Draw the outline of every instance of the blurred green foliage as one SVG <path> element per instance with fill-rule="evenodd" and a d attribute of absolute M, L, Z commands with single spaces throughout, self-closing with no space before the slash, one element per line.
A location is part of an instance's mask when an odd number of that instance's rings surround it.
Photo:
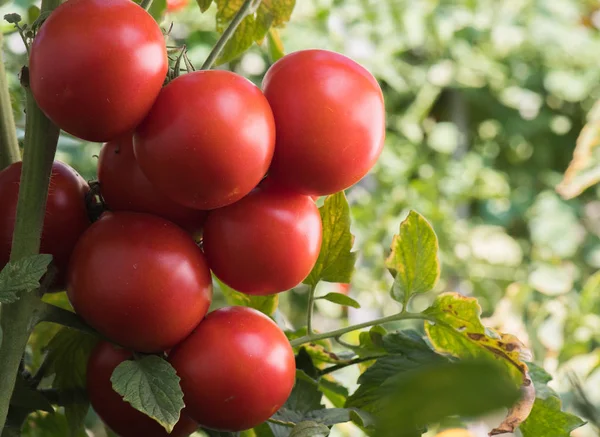
<path fill-rule="evenodd" d="M 489 324 L 522 340 L 554 376 L 567 405 L 574 405 L 568 375 L 574 371 L 584 382 L 584 389 L 600 383 L 600 280 L 594 274 L 600 267 L 600 205 L 598 188 L 590 188 L 574 199 L 564 201 L 555 190 L 571 159 L 576 140 L 594 103 L 600 98 L 600 13 L 594 0 L 298 0 L 289 25 L 279 32 L 286 52 L 315 47 L 339 51 L 362 63 L 381 81 L 389 117 L 386 147 L 375 171 L 347 193 L 352 209 L 355 250 L 359 250 L 358 269 L 352 281 L 351 294 L 364 308 L 340 311 L 338 306 L 320 300 L 315 323 L 320 329 L 340 325 L 346 317 L 355 322 L 398 311 L 388 294 L 393 280 L 382 261 L 388 255 L 392 235 L 411 208 L 430 220 L 439 238 L 442 268 L 438 289 L 477 297 Z M 191 63 L 200 66 L 216 40 L 214 5 L 203 15 L 194 1 L 186 10 L 164 17 L 163 28 L 172 24 L 169 46 L 186 44 Z M 223 66 L 250 77 L 257 85 L 276 54 L 276 35 L 269 34 L 262 47 L 255 46 L 241 58 Z M 64 134 L 60 141 L 58 158 L 73 165 L 88 179 L 94 178 L 98 144 L 85 144 Z M 22 129 L 24 99 L 18 87 L 18 70 L 25 62 L 24 46 L 6 23 L 1 26 L 7 37 L 6 60 L 18 123 Z M 306 290 L 301 287 L 281 298 L 281 309 L 293 323 L 303 319 Z M 15 11 L 25 17 L 32 0 L 16 0 L 0 7 L 0 15 Z M 420 310 L 433 300 L 431 292 L 414 301 Z M 589 399 L 600 405 L 600 393 L 596 389 Z M 595 435 L 589 425 L 578 436 Z M 40 433 L 43 425 L 30 435 L 56 435 Z"/>

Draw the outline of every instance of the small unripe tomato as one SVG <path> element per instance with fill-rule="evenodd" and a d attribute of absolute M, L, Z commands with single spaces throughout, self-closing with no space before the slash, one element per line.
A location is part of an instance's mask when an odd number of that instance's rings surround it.
<path fill-rule="evenodd" d="M 86 383 L 87 393 L 91 404 L 97 414 L 110 429 L 121 437 L 186 437 L 195 432 L 198 426 L 183 410 L 178 423 L 170 434 L 157 422 L 134 408 L 119 395 L 112 387 L 111 377 L 115 368 L 124 361 L 132 358 L 132 352 L 115 346 L 102 340 L 97 344 L 89 358 L 87 366 Z"/>
<path fill-rule="evenodd" d="M 213 311 L 202 321 L 195 331 L 171 352 L 169 359 L 180 377 L 187 413 L 202 426 L 221 431 L 239 431 L 252 428 L 267 420 L 287 401 L 295 381 L 295 357 L 287 337 L 275 323 L 262 313 L 248 307 L 228 307 Z"/>

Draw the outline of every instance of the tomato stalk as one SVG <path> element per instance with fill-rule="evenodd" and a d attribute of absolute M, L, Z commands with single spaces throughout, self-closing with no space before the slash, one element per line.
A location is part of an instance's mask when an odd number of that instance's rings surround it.
<path fill-rule="evenodd" d="M 1 52 L 0 55 L 0 170 L 15 162 L 20 160 L 20 154 L 17 137 L 9 90 L 7 77 Z M 0 48 L 3 48 L 3 36 L 0 31 Z"/>
<path fill-rule="evenodd" d="M 59 134 L 59 130 L 42 112 L 37 105 L 28 87 L 27 69 L 21 79 L 26 91 L 26 102 L 27 116 L 25 134 L 23 163 L 11 255 L 11 261 L 39 253 L 39 249 L 50 176 Z M 42 305 L 39 295 L 33 291 L 22 295 L 20 300 L 14 303 L 3 305 L 0 314 L 0 324 L 3 334 L 3 340 L 0 346 L 0 430 L 4 427 L 20 361 Z M 60 0 L 42 0 L 42 12 L 49 12 L 60 4 Z"/>
<path fill-rule="evenodd" d="M 149 10 L 150 6 L 151 7 L 153 0 L 143 0 L 140 2 L 140 6 L 146 10 Z"/>
<path fill-rule="evenodd" d="M 426 320 L 436 323 L 440 323 L 437 319 L 422 313 L 417 313 L 403 312 L 394 315 L 354 325 L 336 330 L 323 333 L 310 333 L 305 336 L 290 341 L 291 346 L 295 347 L 312 342 L 325 339 L 338 337 L 347 333 L 361 329 L 374 326 L 398 321 L 409 320 Z"/>
<path fill-rule="evenodd" d="M 261 0 L 245 0 L 243 4 L 238 11 L 215 45 L 207 58 L 201 67 L 201 70 L 206 70 L 211 69 L 227 43 L 234 34 L 236 30 L 244 19 L 247 16 L 255 12 L 261 3 Z"/>
<path fill-rule="evenodd" d="M 55 323 L 97 336 L 98 332 L 91 327 L 79 316 L 75 313 L 56 306 L 51 304 L 43 303 L 37 320 L 46 322 Z"/>
<path fill-rule="evenodd" d="M 309 289 L 308 301 L 307 314 L 307 335 L 313 335 L 312 320 L 314 311 L 315 299 L 316 285 L 311 285 Z"/>

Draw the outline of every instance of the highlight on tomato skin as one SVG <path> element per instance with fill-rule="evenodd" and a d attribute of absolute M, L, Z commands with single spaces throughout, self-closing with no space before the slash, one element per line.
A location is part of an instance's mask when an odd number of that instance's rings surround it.
<path fill-rule="evenodd" d="M 106 213 L 83 234 L 74 250 L 69 267 L 67 294 L 76 312 L 91 326 L 105 337 L 120 345 L 139 352 L 150 353 L 162 352 L 174 346 L 188 336 L 206 314 L 212 299 L 212 279 L 202 251 L 187 233 L 169 221 L 146 214 L 126 212 Z"/>
<path fill-rule="evenodd" d="M 132 0 L 70 0 L 59 5 L 40 27 L 30 49 L 29 84 L 34 97 L 41 110 L 61 129 L 77 137 L 88 141 L 101 142 L 109 141 L 134 130 L 150 110 L 163 85 L 168 69 L 168 61 L 165 40 L 160 28 L 151 15 Z"/>
<path fill-rule="evenodd" d="M 188 416 L 185 409 L 181 412 L 181 418 L 170 434 L 157 422 L 143 413 L 135 409 L 118 394 L 112 387 L 111 376 L 114 370 L 120 363 L 133 357 L 133 353 L 126 349 L 120 348 L 105 341 L 100 341 L 95 347 L 87 362 L 86 387 L 88 396 L 91 404 L 97 414 L 108 427 L 120 437 L 186 437 L 195 432 L 198 427 L 197 423 Z"/>
<path fill-rule="evenodd" d="M 50 184 L 46 206 L 41 241 L 40 253 L 52 254 L 55 271 L 50 291 L 62 291 L 66 284 L 66 276 L 69 259 L 80 236 L 91 225 L 86 209 L 85 198 L 90 189 L 86 181 L 72 168 L 68 165 L 59 161 L 54 161 L 51 173 Z M 17 162 L 0 171 L 0 270 L 8 263 L 12 246 L 12 240 L 15 222 L 22 166 L 22 162 Z"/>
<path fill-rule="evenodd" d="M 191 233 L 195 237 L 200 235 L 204 221 L 206 217 L 206 212 L 186 207 L 172 200 L 153 186 L 141 170 L 134 156 L 132 138 L 130 134 L 107 143 L 100 150 L 97 171 L 101 194 L 109 209 L 113 211 L 126 211 L 152 214 L 169 220 Z"/>
<path fill-rule="evenodd" d="M 252 295 L 269 295 L 289 290 L 300 283 L 308 276 L 315 264 L 320 251 L 322 236 L 322 224 L 318 208 L 310 197 L 279 188 L 268 177 L 261 185 L 241 200 L 231 205 L 210 212 L 204 226 L 203 247 L 210 268 L 219 279 L 232 288 L 240 292 Z"/>
<path fill-rule="evenodd" d="M 236 432 L 252 428 L 266 421 L 286 402 L 293 388 L 296 374 L 294 353 L 285 334 L 271 319 L 256 310 L 246 307 L 226 307 L 210 312 L 193 333 L 171 352 L 169 359 L 181 380 L 181 385 L 188 414 L 202 426 L 215 430 Z"/>

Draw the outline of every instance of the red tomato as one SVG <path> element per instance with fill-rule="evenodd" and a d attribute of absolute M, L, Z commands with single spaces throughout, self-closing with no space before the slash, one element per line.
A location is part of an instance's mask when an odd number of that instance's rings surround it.
<path fill-rule="evenodd" d="M 158 191 L 151 184 L 138 166 L 134 155 L 131 135 L 112 141 L 104 145 L 100 153 L 98 165 L 98 177 L 101 187 L 101 193 L 109 208 L 114 211 L 124 211 L 141 212 L 156 215 L 171 221 L 193 234 L 199 234 L 206 216 L 206 212 L 187 208 L 177 203 Z"/>
<path fill-rule="evenodd" d="M 85 181 L 74 169 L 63 163 L 57 161 L 53 163 L 41 242 L 40 253 L 52 254 L 54 264 L 57 270 L 52 287 L 60 290 L 65 286 L 66 272 L 70 256 L 80 236 L 90 225 L 85 203 L 85 195 L 89 190 L 89 186 Z M 16 162 L 0 172 L 0 203 L 2 211 L 0 215 L 0 270 L 4 267 L 9 260 L 15 221 L 22 162 Z"/>
<path fill-rule="evenodd" d="M 137 351 L 150 353 L 167 350 L 188 336 L 205 315 L 211 302 L 212 292 L 211 276 L 201 251 L 188 234 L 170 222 L 158 217 L 137 213 L 121 212 L 105 214 L 84 233 L 74 250 L 69 269 L 68 286 L 68 296 L 76 311 L 93 327 L 109 339 L 121 345 Z"/>
<path fill-rule="evenodd" d="M 205 223 L 203 246 L 210 268 L 220 280 L 234 289 L 247 294 L 264 295 L 285 291 L 295 286 L 308 276 L 318 257 L 321 244 L 322 228 L 319 211 L 311 197 L 285 191 L 270 184 L 256 189 L 241 200 L 227 207 L 211 211 Z"/>
<path fill-rule="evenodd" d="M 183 9 L 188 4 L 189 0 L 167 0 L 167 10 L 170 12 L 174 12 L 178 10 Z"/>
<path fill-rule="evenodd" d="M 381 90 L 375 78 L 359 64 L 340 54 L 322 50 L 306 50 L 289 54 L 278 61 L 267 71 L 263 83 L 263 90 L 272 108 L 276 123 L 277 140 L 270 176 L 280 184 L 301 193 L 309 195 L 327 195 L 346 189 L 360 180 L 373 167 L 383 148 L 385 133 L 385 109 Z"/>
<path fill-rule="evenodd" d="M 233 203 L 247 194 L 257 185 L 267 172 L 273 153 L 275 136 L 273 115 L 267 101 L 259 89 L 246 79 L 234 73 L 218 70 L 192 72 L 179 77 L 168 84 L 161 92 L 149 115 L 136 131 L 134 138 L 134 150 L 141 168 L 153 185 L 182 205 L 197 209 L 214 209 Z"/>
<path fill-rule="evenodd" d="M 210 313 L 189 338 L 175 348 L 169 359 L 180 377 L 187 413 L 201 425 L 215 430 L 240 431 L 254 427 L 265 421 L 283 405 L 291 393 L 295 379 L 295 361 L 292 349 L 285 335 L 271 319 L 256 310 L 244 307 L 220 308 Z"/>
<path fill-rule="evenodd" d="M 164 37 L 158 25 L 146 11 L 131 0 L 69 0 L 58 7 L 43 24 L 37 34 L 31 48 L 29 81 L 34 96 L 39 106 L 50 119 L 63 130 L 88 141 L 108 141 L 133 130 L 142 120 L 149 111 L 161 88 L 166 76 L 168 64 Z"/>
<path fill-rule="evenodd" d="M 164 428 L 155 421 L 144 414 L 136 410 L 117 393 L 113 390 L 110 378 L 115 368 L 122 362 L 131 358 L 133 354 L 127 350 L 119 348 L 107 342 L 100 342 L 93 351 L 88 361 L 87 370 L 87 393 L 91 404 L 95 411 L 111 430 L 121 437 L 185 437 L 196 431 L 198 425 L 183 412 L 179 421 L 171 434 L 167 433 Z"/>

